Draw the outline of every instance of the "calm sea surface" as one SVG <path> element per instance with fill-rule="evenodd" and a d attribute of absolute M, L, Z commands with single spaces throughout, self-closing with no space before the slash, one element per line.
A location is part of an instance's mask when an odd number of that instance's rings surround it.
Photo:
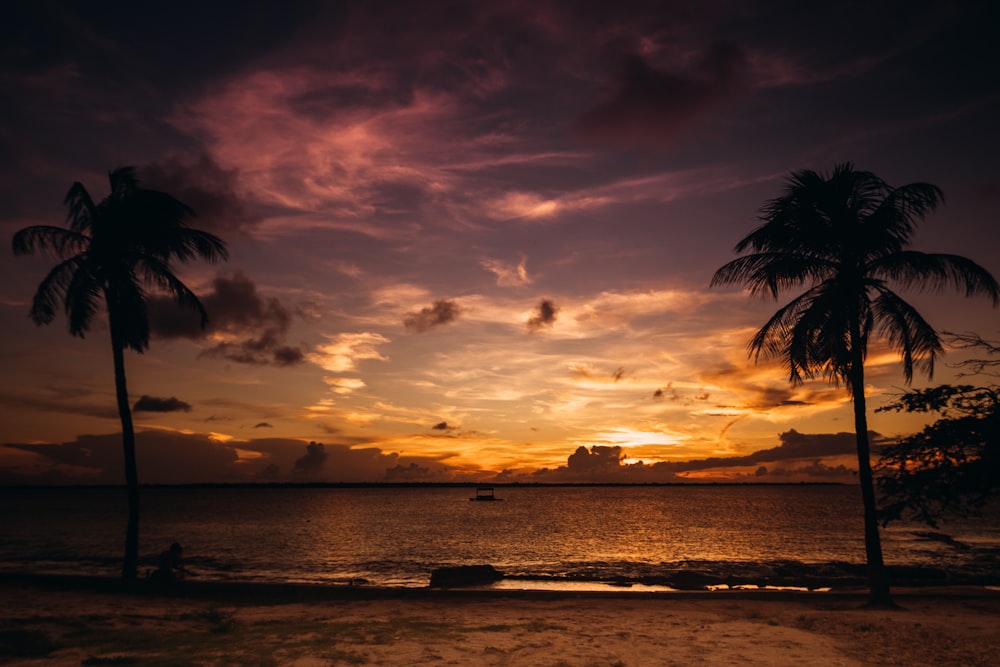
<path fill-rule="evenodd" d="M 140 551 L 144 567 L 153 567 L 157 553 L 176 540 L 184 545 L 187 564 L 202 579 L 252 581 L 345 583 L 359 578 L 378 586 L 427 586 L 431 570 L 440 566 L 487 563 L 520 580 L 597 582 L 655 577 L 667 570 L 736 571 L 790 563 L 819 569 L 831 563 L 864 563 L 860 493 L 851 486 L 673 486 L 665 487 L 497 487 L 502 503 L 469 502 L 474 488 L 166 488 L 143 489 Z M 126 515 L 123 489 L 22 489 L 0 489 L 0 570 L 117 575 L 120 564 Z M 1000 519 L 995 516 L 942 526 L 941 530 L 969 547 L 963 549 L 917 535 L 928 527 L 897 524 L 882 532 L 887 564 L 939 568 L 963 574 L 995 574 L 1000 550 Z"/>

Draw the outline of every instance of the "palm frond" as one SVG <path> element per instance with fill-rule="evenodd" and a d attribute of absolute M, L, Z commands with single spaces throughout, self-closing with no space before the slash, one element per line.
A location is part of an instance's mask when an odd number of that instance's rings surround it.
<path fill-rule="evenodd" d="M 936 186 L 924 183 L 912 183 L 888 191 L 886 195 L 863 221 L 865 232 L 865 244 L 869 258 L 876 258 L 903 250 L 910 242 L 918 221 L 923 219 L 944 200 L 943 192 Z"/>
<path fill-rule="evenodd" d="M 89 327 L 101 303 L 102 291 L 102 285 L 97 273 L 92 270 L 88 270 L 85 264 L 75 271 L 66 286 L 64 296 L 64 306 L 69 322 L 69 330 L 72 335 L 83 338 Z"/>
<path fill-rule="evenodd" d="M 792 330 L 788 346 L 789 356 L 801 370 L 802 375 L 811 378 L 821 371 L 827 380 L 836 385 L 843 383 L 850 385 L 848 372 L 851 348 L 850 333 L 851 315 L 842 290 L 836 280 L 829 280 L 814 289 L 808 308 L 802 311 Z"/>
<path fill-rule="evenodd" d="M 81 232 L 89 230 L 96 215 L 96 207 L 89 193 L 83 184 L 79 182 L 74 182 L 64 198 L 64 202 L 67 206 L 67 221 L 72 231 Z"/>
<path fill-rule="evenodd" d="M 49 324 L 54 320 L 56 309 L 60 302 L 64 301 L 67 288 L 76 273 L 85 261 L 85 256 L 77 255 L 57 264 L 46 276 L 39 285 L 33 298 L 32 305 L 29 315 L 36 324 Z"/>
<path fill-rule="evenodd" d="M 988 296 L 996 307 L 1000 301 L 1000 285 L 991 273 L 973 261 L 964 257 L 950 254 L 928 253 L 908 250 L 881 257 L 871 262 L 868 268 L 869 273 L 891 279 L 906 288 L 928 291 L 941 291 L 951 286 L 964 291 L 966 297 L 977 296 Z"/>
<path fill-rule="evenodd" d="M 710 285 L 743 284 L 751 294 L 777 296 L 781 291 L 812 283 L 805 293 L 777 311 L 747 345 L 752 359 L 784 357 L 792 383 L 811 377 L 821 369 L 835 383 L 844 382 L 852 392 L 864 389 L 851 386 L 857 361 L 863 362 L 875 327 L 902 356 L 904 375 L 910 382 L 915 368 L 931 373 L 941 345 L 933 328 L 908 304 L 886 287 L 888 280 L 902 287 L 929 290 L 956 287 L 968 296 L 988 296 L 996 306 L 1000 301 L 1000 285 L 986 269 L 963 257 L 906 250 L 917 224 L 945 199 L 940 189 L 927 183 L 912 183 L 895 189 L 871 172 L 856 170 L 851 163 L 843 163 L 826 175 L 808 169 L 790 174 L 780 196 L 766 202 L 759 212 L 763 223 L 737 244 L 736 251 L 744 254 L 715 271 Z"/>
<path fill-rule="evenodd" d="M 784 356 L 786 352 L 789 333 L 808 299 L 808 295 L 801 295 L 776 311 L 747 344 L 748 353 L 755 362 Z"/>
<path fill-rule="evenodd" d="M 137 270 L 145 281 L 159 288 L 170 295 L 180 305 L 195 311 L 199 314 L 202 328 L 208 325 L 208 314 L 197 295 L 171 272 L 168 265 L 155 258 L 146 256 L 137 262 Z"/>
<path fill-rule="evenodd" d="M 228 260 L 225 243 L 218 237 L 210 233 L 188 227 L 186 222 L 196 214 L 192 209 L 169 194 L 152 190 L 136 189 L 114 206 L 108 213 L 109 226 L 113 227 L 115 235 L 129 240 L 129 245 L 139 252 L 167 260 L 174 258 L 184 262 L 194 259 L 201 259 L 211 262 Z"/>
<path fill-rule="evenodd" d="M 794 385 L 800 384 L 807 379 L 811 379 L 817 366 L 814 362 L 813 343 L 807 322 L 813 321 L 822 311 L 814 306 L 823 295 L 823 287 L 814 287 L 791 301 L 776 312 L 748 343 L 748 352 L 755 362 L 765 359 L 783 358 L 789 373 L 789 381 Z"/>
<path fill-rule="evenodd" d="M 112 196 L 120 196 L 131 193 L 139 188 L 139 181 L 137 175 L 137 169 L 133 166 L 122 166 L 108 172 L 109 181 L 111 189 Z"/>
<path fill-rule="evenodd" d="M 716 271 L 710 283 L 711 286 L 745 283 L 748 291 L 755 295 L 769 294 L 776 299 L 784 289 L 798 286 L 806 282 L 820 280 L 827 276 L 835 269 L 834 265 L 824 260 L 790 253 L 770 252 L 761 252 L 745 255 L 728 263 Z"/>
<path fill-rule="evenodd" d="M 228 251 L 224 242 L 218 237 L 208 232 L 187 228 L 176 230 L 173 248 L 173 254 L 181 261 L 186 261 L 198 258 L 212 263 L 228 260 Z"/>
<path fill-rule="evenodd" d="M 902 219 L 911 221 L 922 220 L 929 214 L 936 210 L 937 206 L 945 202 L 945 197 L 943 192 L 939 187 L 932 184 L 917 182 L 895 188 L 885 199 L 873 215 L 877 215 L 882 211 L 893 211 Z"/>
<path fill-rule="evenodd" d="M 873 302 L 873 310 L 879 323 L 879 331 L 888 341 L 890 346 L 902 356 L 904 377 L 907 383 L 911 383 L 915 364 L 929 379 L 933 377 L 935 360 L 943 351 L 943 345 L 936 331 L 920 314 L 914 307 L 889 289 L 881 289 L 877 297 Z"/>
<path fill-rule="evenodd" d="M 39 251 L 49 251 L 59 257 L 64 257 L 84 251 L 89 241 L 88 237 L 78 232 L 59 227 L 44 225 L 25 227 L 14 234 L 12 241 L 12 247 L 15 255 L 33 254 Z"/>

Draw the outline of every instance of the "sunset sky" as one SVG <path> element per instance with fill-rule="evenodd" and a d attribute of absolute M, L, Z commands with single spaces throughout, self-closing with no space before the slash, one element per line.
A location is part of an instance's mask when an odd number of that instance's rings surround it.
<path fill-rule="evenodd" d="M 205 331 L 155 302 L 151 350 L 126 356 L 144 482 L 480 480 L 513 481 L 851 480 L 853 425 L 846 391 L 820 382 L 790 388 L 781 366 L 748 362 L 745 343 L 779 305 L 708 284 L 790 172 L 851 161 L 896 185 L 925 180 L 943 188 L 947 203 L 920 226 L 915 249 L 963 254 L 1000 276 L 1000 93 L 993 18 L 983 2 L 604 2 L 445 2 L 253 2 L 236 14 L 210 3 L 158 3 L 140 10 L 106 3 L 4 3 L 0 49 L 0 238 L 0 360 L 0 482 L 120 482 L 121 454 L 108 333 L 102 315 L 84 340 L 69 336 L 65 317 L 38 328 L 28 318 L 31 297 L 55 258 L 13 256 L 9 239 L 22 226 L 64 223 L 63 195 L 79 179 L 97 199 L 108 194 L 107 170 L 135 164 L 145 185 L 168 191 L 199 212 L 195 224 L 226 239 L 232 258 L 224 265 L 178 265 L 178 275 L 202 297 L 212 321 Z M 987 300 L 903 292 L 938 329 L 998 336 L 1000 315 Z M 867 392 L 874 410 L 904 388 L 899 361 L 876 341 L 870 349 Z M 872 412 L 869 426 L 886 438 L 912 432 L 923 423 L 905 415 Z M 960 350 L 941 360 L 934 382 L 953 381 Z"/>

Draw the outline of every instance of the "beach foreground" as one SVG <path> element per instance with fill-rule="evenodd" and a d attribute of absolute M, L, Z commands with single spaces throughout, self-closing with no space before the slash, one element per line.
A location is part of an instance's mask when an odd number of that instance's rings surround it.
<path fill-rule="evenodd" d="M 864 594 L 732 592 L 726 593 L 611 594 L 498 591 L 412 591 L 360 590 L 308 595 L 301 591 L 249 586 L 221 590 L 189 589 L 178 595 L 117 593 L 107 588 L 4 579 L 0 585 L 5 603 L 0 611 L 0 663 L 19 665 L 515 665 L 843 665 L 995 665 L 1000 657 L 1000 593 L 983 588 L 898 590 L 899 610 L 863 609 Z"/>

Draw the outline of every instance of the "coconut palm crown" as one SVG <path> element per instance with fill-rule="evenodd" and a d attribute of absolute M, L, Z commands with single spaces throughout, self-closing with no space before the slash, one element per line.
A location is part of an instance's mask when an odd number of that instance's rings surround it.
<path fill-rule="evenodd" d="M 67 207 L 67 228 L 39 224 L 20 230 L 13 236 L 13 251 L 18 255 L 48 250 L 61 260 L 42 280 L 31 303 L 30 316 L 38 325 L 52 323 L 60 304 L 67 315 L 71 335 L 84 337 L 103 301 L 107 313 L 112 346 L 117 401 L 122 427 L 126 483 L 129 497 L 129 517 L 122 577 L 127 584 L 136 578 L 138 555 L 138 485 L 133 428 L 125 375 L 123 351 L 128 348 L 140 353 L 148 348 L 150 331 L 147 308 L 148 290 L 169 294 L 180 304 L 200 313 L 203 327 L 207 322 L 207 313 L 195 294 L 174 275 L 172 262 L 199 258 L 213 262 L 228 259 L 224 242 L 215 235 L 186 226 L 194 211 L 167 193 L 141 188 L 134 167 L 123 167 L 109 172 L 111 193 L 97 204 L 80 182 L 73 183 L 64 200 Z"/>
<path fill-rule="evenodd" d="M 745 254 L 716 270 L 711 285 L 745 284 L 750 294 L 778 299 L 783 292 L 805 287 L 805 291 L 778 310 L 747 344 L 753 360 L 783 359 L 793 385 L 822 375 L 833 384 L 844 385 L 853 399 L 861 487 L 865 513 L 866 545 L 872 604 L 892 603 L 882 558 L 872 478 L 864 389 L 864 363 L 869 343 L 875 337 L 901 355 L 903 375 L 909 384 L 916 369 L 931 376 L 943 346 L 937 331 L 893 289 L 941 290 L 953 286 L 968 296 L 982 295 L 991 299 L 995 307 L 1000 299 L 1000 286 L 989 272 L 971 260 L 951 254 L 933 254 L 907 249 L 918 223 L 944 201 L 940 188 L 920 182 L 893 188 L 871 172 L 856 170 L 851 163 L 837 165 L 828 176 L 808 169 L 790 174 L 782 195 L 765 203 L 761 210 L 761 224 L 735 246 L 736 252 Z"/>
<path fill-rule="evenodd" d="M 124 347 L 141 353 L 148 348 L 149 328 L 146 304 L 147 288 L 167 292 L 181 304 L 200 312 L 203 325 L 207 322 L 207 314 L 194 293 L 175 276 L 171 264 L 174 259 L 185 262 L 198 257 L 213 262 L 228 259 L 224 241 L 209 233 L 190 228 L 185 223 L 195 212 L 167 193 L 140 188 L 134 167 L 122 167 L 109 173 L 111 193 L 96 205 L 83 184 L 75 182 L 65 197 L 68 228 L 43 225 L 28 227 L 14 234 L 13 243 L 14 254 L 28 254 L 43 250 L 52 251 L 63 260 L 52 269 L 39 286 L 33 300 L 30 316 L 37 324 L 48 324 L 54 320 L 58 306 L 61 302 L 68 318 L 70 334 L 84 337 L 103 299 L 113 324 L 112 333 Z"/>

